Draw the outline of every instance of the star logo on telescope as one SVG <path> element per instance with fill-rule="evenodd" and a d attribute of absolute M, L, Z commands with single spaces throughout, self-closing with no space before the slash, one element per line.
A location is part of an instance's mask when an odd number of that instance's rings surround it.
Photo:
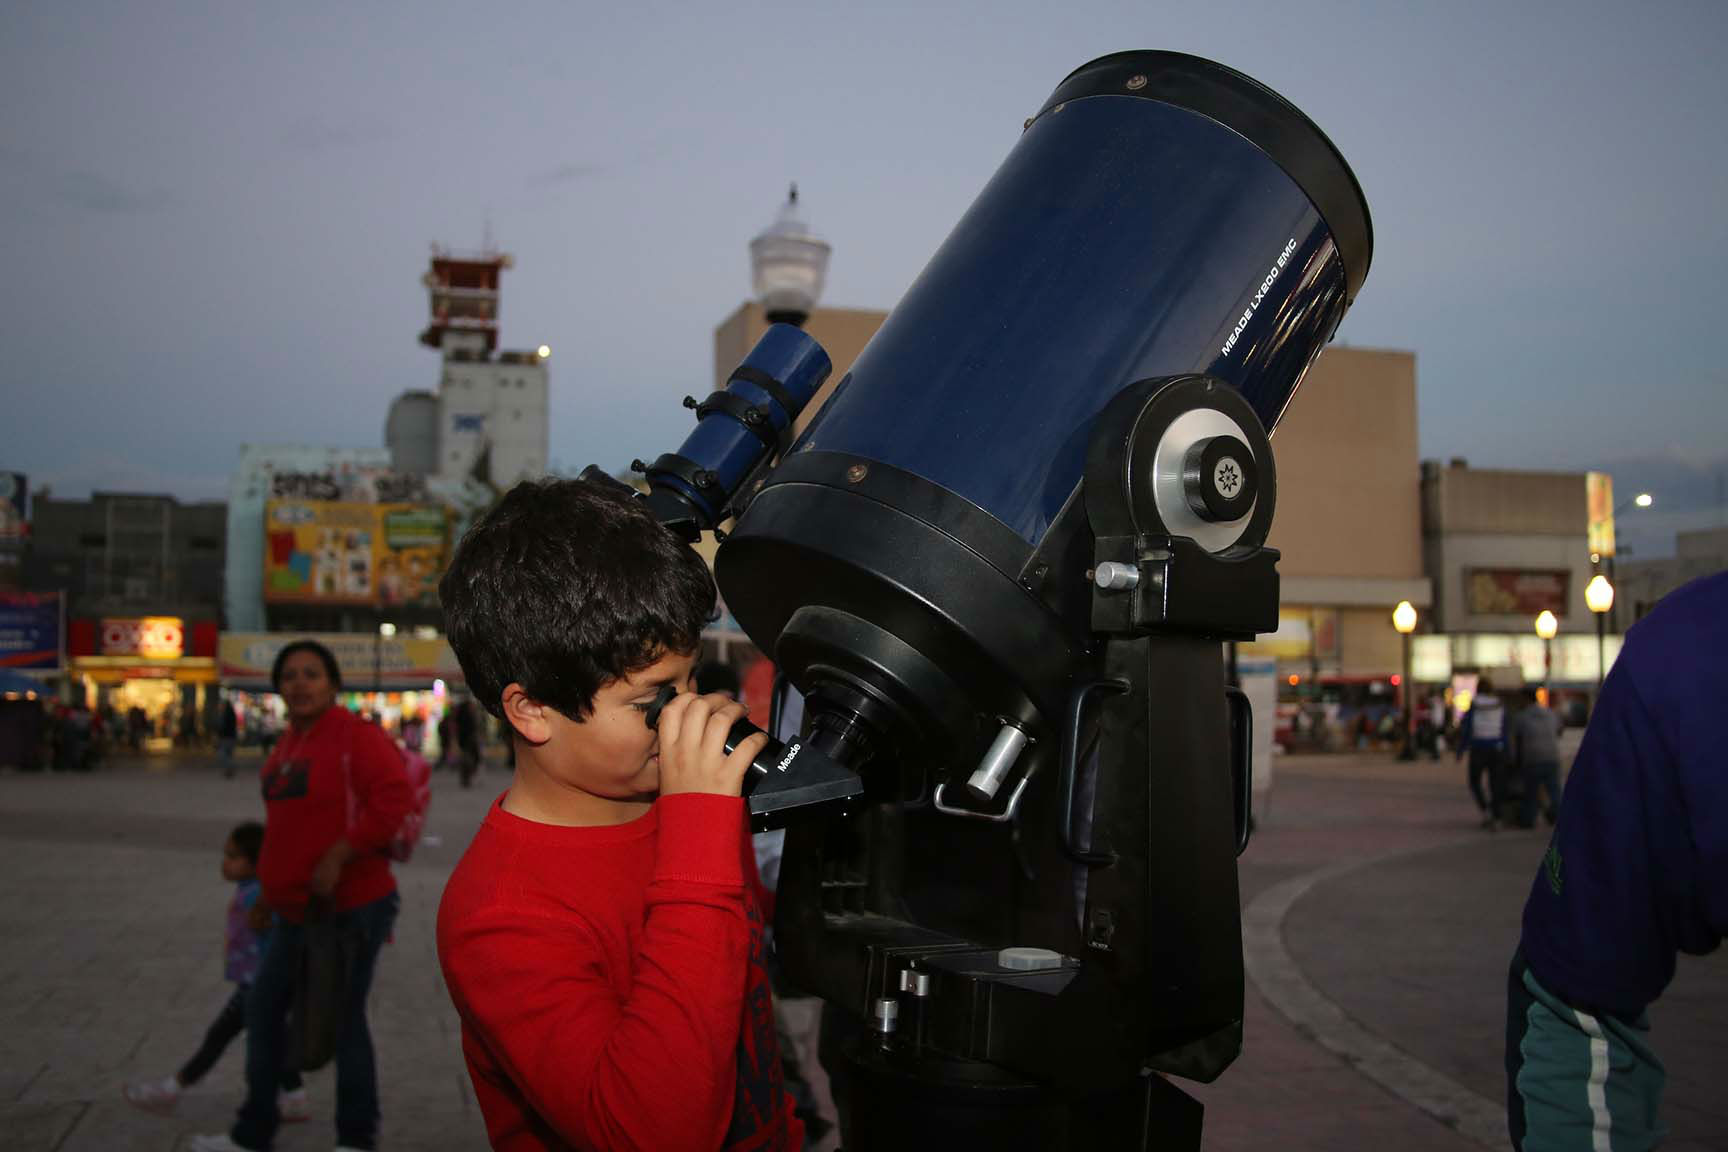
<path fill-rule="evenodd" d="M 1235 496 L 1242 484 L 1242 475 L 1235 461 L 1226 457 L 1217 464 L 1214 476 L 1215 484 L 1220 494 L 1228 498 Z"/>

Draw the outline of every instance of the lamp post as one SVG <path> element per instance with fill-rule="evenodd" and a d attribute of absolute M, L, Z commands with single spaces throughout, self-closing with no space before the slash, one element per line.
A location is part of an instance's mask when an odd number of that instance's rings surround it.
<path fill-rule="evenodd" d="M 1611 514 L 1611 520 L 1617 520 L 1621 513 L 1631 507 L 1635 507 L 1639 509 L 1647 509 L 1653 506 L 1654 500 L 1653 495 L 1648 492 L 1640 492 L 1630 500 L 1622 502 L 1616 506 Z M 1606 556 L 1607 574 L 1610 583 L 1615 579 L 1615 553 L 1620 550 L 1617 548 Z M 1607 611 L 1612 612 L 1612 603 Z"/>
<path fill-rule="evenodd" d="M 815 307 L 823 289 L 831 246 L 811 232 L 799 209 L 797 187 L 794 183 L 774 223 L 750 241 L 750 249 L 755 293 L 770 323 L 787 323 L 801 327 Z"/>
<path fill-rule="evenodd" d="M 1544 642 L 1544 693 L 1547 705 L 1552 707 L 1552 642 L 1558 631 L 1558 620 L 1553 612 L 1545 609 L 1535 618 L 1535 631 Z"/>
<path fill-rule="evenodd" d="M 397 630 L 395 625 L 390 622 L 382 622 L 378 626 L 374 655 L 374 680 L 373 691 L 375 695 L 381 694 L 383 643 L 385 639 L 393 638 Z M 380 704 L 378 711 L 383 712 Z"/>
<path fill-rule="evenodd" d="M 1403 716 L 1403 737 L 1398 759 L 1402 761 L 1415 760 L 1415 752 L 1413 735 L 1414 715 L 1412 704 L 1412 646 L 1411 636 L 1416 626 L 1418 617 L 1416 609 L 1407 599 L 1397 605 L 1392 614 L 1393 627 L 1402 637 L 1402 653 L 1403 671 L 1400 687 Z"/>
<path fill-rule="evenodd" d="M 1585 591 L 1586 604 L 1595 617 L 1598 640 L 1598 699 L 1601 692 L 1605 675 L 1605 632 L 1607 615 L 1612 608 L 1615 594 L 1613 586 L 1605 576 L 1598 572 L 1587 585 Z"/>

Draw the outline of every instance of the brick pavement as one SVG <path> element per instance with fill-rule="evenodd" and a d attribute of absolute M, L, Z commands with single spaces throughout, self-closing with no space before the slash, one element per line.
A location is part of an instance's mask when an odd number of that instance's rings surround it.
<path fill-rule="evenodd" d="M 220 841 L 233 822 L 259 812 L 249 779 L 223 781 L 207 763 L 152 762 L 81 777 L 0 775 L 0 1074 L 0 1150 L 174 1149 L 190 1132 L 224 1128 L 239 1097 L 239 1044 L 168 1120 L 136 1113 L 118 1098 L 125 1079 L 169 1071 L 186 1057 L 226 993 L 220 977 L 221 916 L 228 890 L 216 873 Z M 1351 860 L 1397 859 L 1319 884 L 1291 906 L 1282 938 L 1312 984 L 1363 1026 L 1484 1094 L 1494 1094 L 1499 1052 L 1494 1016 L 1501 992 L 1507 916 L 1540 848 L 1530 835 L 1410 856 L 1454 842 L 1475 827 L 1460 768 L 1353 758 L 1280 760 L 1277 787 L 1241 869 L 1245 903 L 1294 878 Z M 440 774 L 428 831 L 440 839 L 400 871 L 405 905 L 396 943 L 382 958 L 373 1010 L 383 1086 L 385 1138 L 393 1149 L 481 1148 L 485 1138 L 458 1052 L 455 1020 L 437 973 L 431 931 L 438 893 L 501 778 L 465 793 Z M 1206 1149 L 1296 1151 L 1396 1147 L 1402 1152 L 1450 1152 L 1478 1146 L 1357 1072 L 1280 1014 L 1250 985 L 1245 1055 L 1214 1085 L 1190 1087 L 1208 1106 Z M 309 1078 L 318 1111 L 312 1124 L 286 1130 L 278 1146 L 288 1152 L 329 1147 L 332 1088 L 328 1070 Z M 1673 1011 L 1720 1023 L 1728 997 L 1682 973 Z M 1677 1092 L 1716 1071 L 1676 1029 L 1676 1041 L 1698 1068 L 1674 1075 Z M 1472 914 L 1481 891 L 1500 893 Z"/>
<path fill-rule="evenodd" d="M 122 764 L 90 776 L 0 776 L 0 1035 L 0 1148 L 8 1152 L 95 1152 L 116 1149 L 167 1152 L 195 1132 L 225 1130 L 239 1101 L 244 1041 L 237 1041 L 204 1081 L 186 1094 L 172 1119 L 145 1115 L 124 1104 L 119 1089 L 128 1078 L 168 1074 L 189 1056 L 229 992 L 221 968 L 223 910 L 231 890 L 218 874 L 221 845 L 229 827 L 261 812 L 253 779 L 222 780 L 212 766 L 179 761 Z M 441 887 L 495 789 L 460 790 L 440 775 L 427 829 L 443 842 L 420 847 L 413 862 L 398 870 L 404 905 L 393 943 L 381 957 L 370 1014 L 380 1067 L 385 1137 L 394 1149 L 484 1148 L 484 1131 L 459 1052 L 456 1021 L 437 970 L 432 929 Z M 307 1076 L 316 1111 L 312 1123 L 285 1128 L 276 1146 L 286 1152 L 332 1147 L 334 1074 L 328 1069 Z"/>

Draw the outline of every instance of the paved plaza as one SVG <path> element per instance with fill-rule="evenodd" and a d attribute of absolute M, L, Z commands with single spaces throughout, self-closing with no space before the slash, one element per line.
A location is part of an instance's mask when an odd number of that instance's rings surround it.
<path fill-rule="evenodd" d="M 1221 1152 L 1380 1149 L 1414 1152 L 1506 1147 L 1500 1117 L 1505 965 L 1516 938 L 1519 909 L 1546 841 L 1540 832 L 1481 833 L 1454 762 L 1400 764 L 1377 757 L 1281 758 L 1256 838 L 1241 864 L 1249 982 L 1246 1053 L 1216 1084 L 1191 1089 L 1207 1103 L 1206 1147 Z M 230 890 L 218 875 L 220 848 L 230 826 L 261 811 L 251 778 L 224 779 L 205 759 L 184 757 L 117 763 L 91 776 L 0 775 L 0 1150 L 7 1152 L 169 1152 L 195 1132 L 225 1129 L 240 1098 L 240 1042 L 168 1119 L 136 1112 L 120 1099 L 127 1079 L 168 1073 L 187 1058 L 228 992 L 221 979 L 222 914 Z M 503 778 L 495 771 L 471 792 L 438 775 L 426 844 L 399 873 L 404 901 L 395 941 L 382 957 L 371 1011 L 383 1089 L 384 1141 L 390 1149 L 484 1148 L 484 1133 L 458 1050 L 457 1023 L 438 974 L 431 930 L 441 886 Z M 1728 961 L 1683 959 L 1676 983 L 1652 1013 L 1657 1047 L 1670 1067 L 1670 1150 L 1728 1149 Z M 312 1123 L 285 1129 L 277 1146 L 287 1152 L 331 1147 L 332 1079 L 328 1069 L 308 1077 L 316 1108 Z"/>

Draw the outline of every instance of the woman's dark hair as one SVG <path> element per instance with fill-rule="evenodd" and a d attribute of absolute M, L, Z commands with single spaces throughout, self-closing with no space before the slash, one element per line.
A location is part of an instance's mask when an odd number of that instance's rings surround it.
<path fill-rule="evenodd" d="M 290 642 L 280 650 L 273 663 L 271 673 L 272 688 L 279 692 L 283 673 L 287 660 L 293 655 L 300 652 L 310 652 L 316 655 L 323 664 L 328 678 L 336 689 L 340 689 L 342 681 L 338 664 L 333 653 L 324 645 L 314 640 L 304 639 Z"/>
<path fill-rule="evenodd" d="M 714 585 L 702 558 L 665 528 L 636 498 L 577 480 L 551 479 L 517 484 L 467 532 L 439 586 L 449 640 L 475 698 L 492 714 L 501 717 L 503 688 L 517 682 L 530 697 L 579 722 L 591 711 L 595 693 L 604 685 L 647 667 L 669 652 L 694 652 L 717 603 Z"/>
<path fill-rule="evenodd" d="M 254 868 L 258 864 L 265 832 L 264 824 L 254 821 L 246 821 L 234 827 L 229 836 Z"/>

